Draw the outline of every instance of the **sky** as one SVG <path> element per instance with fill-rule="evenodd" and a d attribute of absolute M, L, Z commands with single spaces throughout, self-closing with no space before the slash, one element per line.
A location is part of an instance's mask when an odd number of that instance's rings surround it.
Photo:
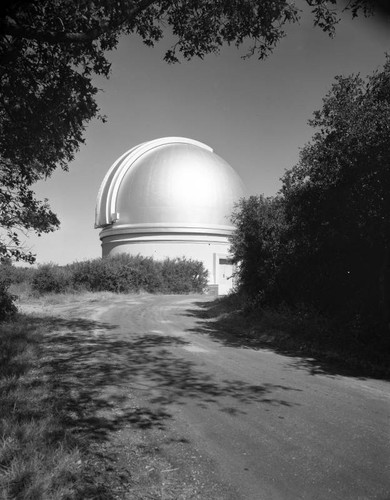
<path fill-rule="evenodd" d="M 105 124 L 95 120 L 86 126 L 85 141 L 66 173 L 58 169 L 50 179 L 37 183 L 34 190 L 40 199 L 47 198 L 61 222 L 60 230 L 38 237 L 33 234 L 26 236 L 24 246 L 37 255 L 37 264 L 50 262 L 64 264 L 102 256 L 98 229 L 94 229 L 94 215 L 97 192 L 105 174 L 115 160 L 126 151 L 142 142 L 161 137 L 180 136 L 204 142 L 235 169 L 246 186 L 246 196 L 262 194 L 273 196 L 280 190 L 283 173 L 298 162 L 300 148 L 309 141 L 314 131 L 306 124 L 314 111 L 321 108 L 323 98 L 330 89 L 336 75 L 360 74 L 364 76 L 383 66 L 386 52 L 390 53 L 390 17 L 352 19 L 345 15 L 338 26 L 335 38 L 331 39 L 318 28 L 314 28 L 310 12 L 305 12 L 300 24 L 288 27 L 287 35 L 269 57 L 261 62 L 255 57 L 244 60 L 245 48 L 224 47 L 219 55 L 212 55 L 179 64 L 169 65 L 163 61 L 164 52 L 170 45 L 168 38 L 152 48 L 147 47 L 135 36 L 123 37 L 117 50 L 109 54 L 112 70 L 110 80 L 98 79 L 100 91 L 97 100 L 102 112 L 108 117 Z"/>

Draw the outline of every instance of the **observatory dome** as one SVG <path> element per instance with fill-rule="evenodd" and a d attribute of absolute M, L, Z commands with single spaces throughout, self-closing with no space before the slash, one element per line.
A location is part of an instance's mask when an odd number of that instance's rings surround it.
<path fill-rule="evenodd" d="M 214 281 L 217 272 L 215 262 L 219 255 L 225 263 L 229 245 L 228 238 L 234 229 L 229 219 L 235 202 L 243 196 L 244 188 L 241 179 L 229 164 L 213 152 L 209 146 L 194 140 L 178 137 L 170 137 L 142 143 L 123 154 L 112 166 L 104 178 L 97 197 L 95 227 L 103 228 L 100 234 L 104 256 L 124 252 L 160 258 L 171 257 L 185 257 L 203 260 L 210 273 L 214 273 Z"/>
<path fill-rule="evenodd" d="M 98 198 L 96 220 L 96 227 L 103 227 L 115 223 L 116 228 L 120 225 L 150 225 L 157 224 L 171 225 L 215 226 L 231 226 L 229 219 L 234 203 L 243 195 L 243 187 L 241 179 L 228 163 L 214 153 L 212 149 L 202 143 L 188 139 L 178 138 L 168 138 L 148 142 L 135 147 L 120 157 L 110 170 L 103 182 Z"/>

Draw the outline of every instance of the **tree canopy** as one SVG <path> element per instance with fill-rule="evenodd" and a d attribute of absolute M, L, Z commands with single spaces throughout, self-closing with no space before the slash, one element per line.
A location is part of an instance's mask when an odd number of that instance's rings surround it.
<path fill-rule="evenodd" d="M 388 334 L 390 326 L 390 80 L 390 57 L 387 57 L 383 68 L 364 78 L 359 75 L 339 76 L 324 99 L 322 109 L 315 112 L 310 124 L 315 130 L 312 140 L 301 151 L 299 163 L 284 174 L 281 191 L 276 199 L 245 201 L 238 206 L 234 219 L 239 222 L 232 246 L 235 260 L 240 262 L 239 272 L 240 284 L 245 291 L 261 298 L 263 304 L 288 302 L 296 307 L 306 304 L 344 326 L 345 330 Z M 257 274 L 256 287 L 246 277 Z M 271 258 L 273 265 L 263 272 L 263 267 Z M 271 257 L 263 251 L 271 246 Z M 274 282 L 282 284 L 275 292 Z M 250 257 L 261 256 L 260 261 Z"/>
<path fill-rule="evenodd" d="M 175 39 L 174 45 L 164 54 L 166 62 L 176 62 L 181 58 L 204 57 L 207 53 L 216 52 L 226 43 L 245 47 L 244 56 L 255 55 L 261 59 L 269 54 L 284 35 L 284 26 L 299 21 L 300 11 L 295 1 L 277 0 L 136 0 L 3 0 L 0 7 L 0 228 L 0 256 L 32 261 L 34 257 L 20 246 L 19 230 L 34 230 L 39 233 L 51 231 L 60 225 L 46 201 L 37 200 L 31 187 L 37 180 L 48 178 L 57 167 L 66 170 L 83 140 L 85 126 L 93 118 L 105 119 L 100 114 L 95 98 L 98 91 L 93 81 L 93 75 L 109 76 L 110 68 L 107 53 L 116 47 L 121 36 L 132 34 L 139 35 L 145 44 L 152 46 L 161 39 L 168 29 Z M 333 35 L 343 3 L 336 0 L 306 0 L 312 11 L 314 25 Z M 370 0 L 351 0 L 346 7 L 353 16 L 372 12 Z"/>
<path fill-rule="evenodd" d="M 240 200 L 236 205 L 232 215 L 231 220 L 236 229 L 231 238 L 231 246 L 230 251 L 233 256 L 233 263 L 239 266 L 236 273 L 241 288 L 253 303 L 265 300 L 272 303 L 273 297 L 278 301 L 284 287 L 280 279 L 280 270 L 282 262 L 282 255 L 286 254 L 283 248 L 284 240 L 283 235 L 286 231 L 283 199 L 279 197 L 266 197 L 259 195 Z"/>
<path fill-rule="evenodd" d="M 365 317 L 370 313 L 387 323 L 390 309 L 390 101 L 390 58 L 388 56 L 383 68 L 364 79 L 359 75 L 337 78 L 330 91 L 324 99 L 322 109 L 315 112 L 310 124 L 316 131 L 311 142 L 302 149 L 299 164 L 285 174 L 283 181 L 283 193 L 286 204 L 286 215 L 290 230 L 296 243 L 296 255 L 300 257 L 306 269 L 312 267 L 305 294 L 316 297 L 320 306 L 327 311 L 334 312 L 351 308 L 355 313 Z"/>

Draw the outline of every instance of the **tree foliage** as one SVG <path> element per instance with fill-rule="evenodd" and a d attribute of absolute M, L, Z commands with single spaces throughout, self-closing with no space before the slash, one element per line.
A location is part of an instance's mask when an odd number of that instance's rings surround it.
<path fill-rule="evenodd" d="M 390 273 L 390 59 L 388 57 L 383 69 L 364 79 L 357 75 L 346 77 L 337 77 L 333 87 L 324 100 L 322 109 L 314 113 L 314 117 L 309 123 L 317 130 L 311 143 L 303 148 L 298 165 L 286 174 L 283 181 L 283 193 L 286 200 L 286 216 L 297 247 L 296 251 L 305 266 L 310 262 L 311 270 L 306 292 L 312 298 L 314 292 L 322 308 L 333 313 L 352 315 L 356 319 L 371 316 L 382 317 L 382 322 L 388 323 Z"/>
<path fill-rule="evenodd" d="M 280 197 L 272 198 L 261 195 L 242 199 L 236 204 L 231 219 L 236 228 L 231 238 L 231 250 L 233 257 L 233 263 L 237 265 L 236 276 L 237 280 L 242 290 L 256 301 L 261 302 L 266 298 L 268 302 L 274 297 L 280 297 L 282 284 L 280 280 L 280 270 L 286 248 L 283 244 L 283 234 L 286 230 L 283 201 Z"/>
<path fill-rule="evenodd" d="M 277 199 L 282 209 L 284 223 L 276 233 L 276 256 L 280 256 L 269 280 L 283 281 L 278 300 L 283 302 L 292 298 L 295 304 L 308 304 L 349 328 L 363 331 L 388 332 L 390 304 L 390 58 L 387 57 L 383 69 L 375 72 L 365 79 L 358 75 L 338 77 L 323 101 L 322 109 L 315 112 L 310 124 L 315 130 L 312 140 L 301 150 L 299 163 L 284 174 L 282 189 Z M 257 264 L 233 247 L 237 259 L 251 266 L 251 272 L 256 273 L 267 261 L 267 254 L 263 258 L 264 245 L 269 239 L 264 212 L 255 211 L 246 222 L 244 229 L 238 224 L 235 240 L 244 240 L 257 227 L 259 235 L 251 243 L 251 254 L 257 255 L 259 261 L 264 258 L 264 263 Z M 243 202 L 238 218 L 242 219 L 245 213 Z M 246 287 L 246 281 L 242 279 L 242 286 Z M 263 282 L 259 287 L 267 289 Z M 274 202 L 270 200 L 267 205 L 271 206 Z M 264 300 L 270 300 L 266 293 Z"/>
<path fill-rule="evenodd" d="M 300 10 L 294 1 L 278 0 L 134 0 L 3 0 L 0 7 L 0 80 L 1 84 L 0 109 L 0 228 L 0 256 L 31 261 L 35 258 L 20 246 L 20 230 L 34 230 L 40 233 L 54 230 L 60 223 L 46 201 L 36 200 L 32 187 L 36 181 L 47 178 L 58 167 L 66 170 L 83 140 L 84 127 L 94 116 L 104 119 L 100 114 L 95 99 L 98 90 L 93 81 L 93 75 L 109 77 L 110 67 L 106 54 L 116 47 L 121 36 L 135 34 L 141 37 L 145 44 L 152 46 L 161 39 L 168 26 L 175 39 L 174 45 L 165 54 L 166 62 L 175 62 L 182 58 L 202 57 L 211 52 L 217 52 L 224 43 L 245 47 L 247 55 L 255 54 L 260 58 L 266 57 L 283 36 L 286 23 L 299 21 Z M 332 35 L 341 9 L 337 0 L 306 0 L 312 10 L 315 25 Z M 347 7 L 354 15 L 371 13 L 369 0 L 350 0 Z"/>

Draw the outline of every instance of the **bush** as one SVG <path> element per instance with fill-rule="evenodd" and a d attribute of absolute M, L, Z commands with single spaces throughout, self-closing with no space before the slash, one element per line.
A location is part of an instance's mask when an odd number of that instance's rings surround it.
<path fill-rule="evenodd" d="M 73 277 L 73 286 L 77 289 L 84 289 L 95 292 L 100 291 L 109 291 L 117 293 L 123 293 L 138 292 L 142 287 L 143 278 L 140 263 L 140 258 L 124 255 L 120 255 L 115 257 L 107 259 L 95 259 L 71 264 L 69 267 Z"/>
<path fill-rule="evenodd" d="M 76 292 L 84 290 L 94 292 L 107 291 L 117 293 L 136 293 L 142 291 L 149 293 L 202 293 L 207 284 L 207 272 L 204 268 L 202 262 L 184 258 L 170 259 L 163 261 L 154 261 L 152 257 L 134 256 L 126 254 L 121 254 L 113 257 L 101 259 L 94 259 L 73 263 L 63 267 L 52 264 L 44 264 L 33 270 L 32 277 L 29 277 L 32 290 L 40 294 L 53 293 Z"/>
<path fill-rule="evenodd" d="M 182 257 L 183 258 L 171 259 L 167 259 L 162 262 L 162 273 L 163 291 L 166 293 L 176 293 L 180 294 L 187 293 L 202 293 L 207 285 L 207 270 L 205 270 L 202 262 L 196 261 Z"/>
<path fill-rule="evenodd" d="M 14 303 L 16 296 L 10 293 L 9 293 L 8 289 L 10 285 L 10 281 L 0 276 L 0 321 L 5 321 L 13 317 L 17 311 L 17 309 Z"/>
<path fill-rule="evenodd" d="M 68 268 L 61 267 L 52 263 L 39 266 L 34 275 L 32 281 L 32 289 L 40 294 L 51 293 L 64 293 L 72 289 L 72 275 Z"/>
<path fill-rule="evenodd" d="M 207 272 L 201 262 L 183 258 L 173 259 L 167 259 L 163 261 L 154 261 L 152 257 L 134 256 L 126 254 L 119 255 L 103 259 L 96 259 L 73 263 L 67 267 L 72 277 L 72 285 L 75 290 L 85 289 L 93 292 L 100 291 L 109 291 L 117 293 L 136 293 L 142 291 L 150 293 L 201 293 L 207 285 Z"/>

